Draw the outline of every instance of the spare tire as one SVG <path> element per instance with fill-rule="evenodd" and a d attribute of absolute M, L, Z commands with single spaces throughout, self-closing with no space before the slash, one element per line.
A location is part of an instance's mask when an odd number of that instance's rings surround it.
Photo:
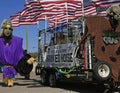
<path fill-rule="evenodd" d="M 93 76 L 97 77 L 95 78 L 102 81 L 106 80 L 110 78 L 112 74 L 110 65 L 108 63 L 104 62 L 99 62 L 95 63 L 95 65 L 93 67 L 93 71 L 95 75 Z"/>

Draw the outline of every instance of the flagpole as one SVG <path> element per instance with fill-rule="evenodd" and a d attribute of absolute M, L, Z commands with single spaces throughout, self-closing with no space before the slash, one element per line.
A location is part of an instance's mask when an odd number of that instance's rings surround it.
<path fill-rule="evenodd" d="M 26 25 L 26 49 L 27 51 L 26 52 L 28 53 L 28 25 Z M 28 2 L 28 0 L 25 0 L 25 4 L 29 3 Z"/>
<path fill-rule="evenodd" d="M 44 37 L 44 46 L 46 43 L 46 29 L 47 25 L 46 22 L 47 24 L 46 19 L 46 14 L 45 17 L 45 26 Z"/>
<path fill-rule="evenodd" d="M 26 49 L 28 53 L 28 25 L 26 25 Z"/>
<path fill-rule="evenodd" d="M 83 30 L 83 34 L 85 31 L 85 18 L 84 5 L 84 1 L 82 0 L 80 0 L 82 5 L 82 13 L 83 13 L 82 18 Z"/>
<path fill-rule="evenodd" d="M 67 2 L 65 2 L 66 13 L 67 19 L 67 44 L 68 42 L 68 9 Z"/>
<path fill-rule="evenodd" d="M 37 23 L 38 35 L 38 62 L 43 62 L 43 57 L 42 44 L 42 38 L 41 37 L 42 31 L 40 31 L 39 20 Z"/>
<path fill-rule="evenodd" d="M 57 15 L 55 15 L 55 34 L 54 32 L 55 36 L 55 42 L 53 43 L 57 44 L 57 32 L 56 34 L 57 30 L 56 32 L 57 28 L 56 30 L 57 26 Z"/>

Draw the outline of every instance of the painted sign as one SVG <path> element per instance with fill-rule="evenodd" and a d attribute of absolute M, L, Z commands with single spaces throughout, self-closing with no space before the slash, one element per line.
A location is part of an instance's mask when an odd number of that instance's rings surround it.
<path fill-rule="evenodd" d="M 120 33 L 119 32 L 111 31 L 104 31 L 103 34 L 103 40 L 105 43 L 106 44 L 118 44 L 119 42 Z"/>
<path fill-rule="evenodd" d="M 75 46 L 74 44 L 70 43 L 68 44 L 63 44 L 59 45 L 49 46 L 47 50 L 47 54 L 46 58 L 45 63 L 48 67 L 50 65 L 59 66 L 69 66 L 74 63 L 72 63 L 73 61 L 73 57 L 72 57 Z"/>

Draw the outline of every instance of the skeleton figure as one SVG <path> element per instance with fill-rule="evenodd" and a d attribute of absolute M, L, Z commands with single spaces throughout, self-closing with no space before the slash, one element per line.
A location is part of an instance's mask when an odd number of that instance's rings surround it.
<path fill-rule="evenodd" d="M 119 5 L 115 4 L 113 5 L 109 8 L 108 8 L 106 12 L 107 12 L 107 16 L 109 19 L 111 26 L 113 29 L 114 30 L 115 30 L 119 23 L 120 15 L 120 10 Z"/>

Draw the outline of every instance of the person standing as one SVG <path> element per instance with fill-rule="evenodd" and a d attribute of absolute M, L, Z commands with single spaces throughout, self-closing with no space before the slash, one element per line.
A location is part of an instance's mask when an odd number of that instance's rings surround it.
<path fill-rule="evenodd" d="M 10 21 L 5 19 L 5 21 L 4 19 L 1 26 L 2 30 L 2 33 L 0 39 L 0 64 L 3 64 L 4 68 L 3 66 L 3 82 L 9 86 L 10 87 L 12 87 L 14 84 L 13 77 L 14 79 L 15 75 L 17 75 L 16 67 L 19 65 L 17 64 L 21 62 L 20 61 L 23 57 L 24 59 L 24 51 L 22 47 L 22 43 L 23 39 L 19 37 L 13 35 L 13 30 L 12 25 Z M 33 57 L 32 60 L 30 56 L 27 60 L 28 64 L 32 64 L 33 60 Z"/>

